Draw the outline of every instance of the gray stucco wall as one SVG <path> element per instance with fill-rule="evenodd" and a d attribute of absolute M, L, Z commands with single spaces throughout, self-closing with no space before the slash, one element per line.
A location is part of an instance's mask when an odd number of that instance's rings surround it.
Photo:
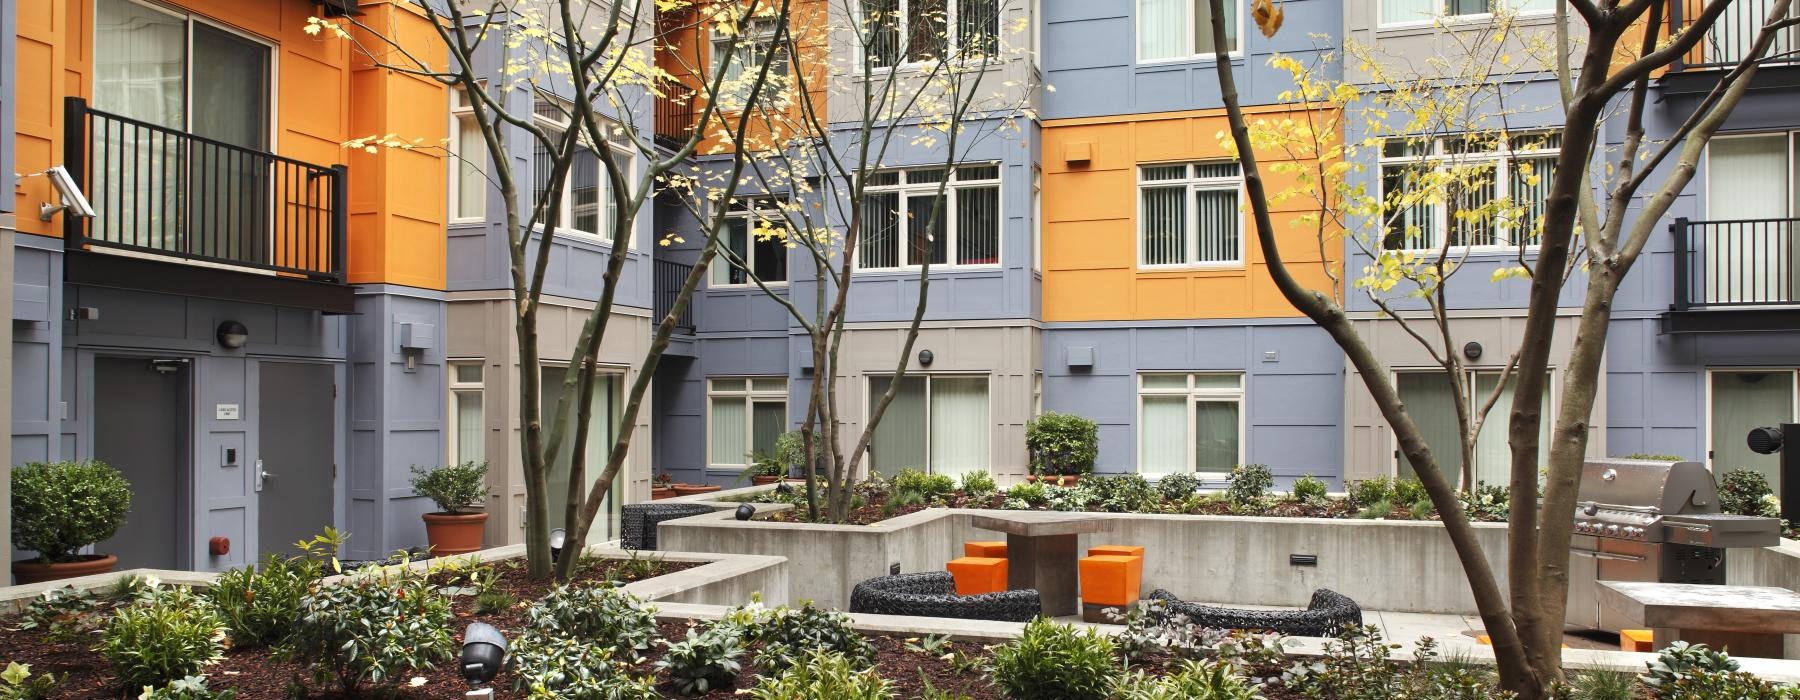
<path fill-rule="evenodd" d="M 358 288 L 356 315 L 349 317 L 348 367 L 351 400 L 348 407 L 349 467 L 340 479 L 347 496 L 341 518 L 351 535 L 346 554 L 353 558 L 376 558 L 401 548 L 426 544 L 422 515 L 435 509 L 429 500 L 415 496 L 409 484 L 411 465 L 433 466 L 443 463 L 447 395 L 444 371 L 446 314 L 443 293 L 389 285 L 369 285 Z M 406 355 L 400 348 L 400 323 L 431 324 L 437 331 L 437 344 L 418 355 L 414 370 L 406 369 Z"/>
<path fill-rule="evenodd" d="M 0 484 L 0 562 L 12 562 L 10 533 L 11 514 L 10 478 Z M 13 265 L 15 233 L 11 214 L 0 213 L 0 270 L 11 270 Z M 14 323 L 7 323 L 0 331 L 0 377 L 11 377 L 14 351 L 12 340 Z M 12 424 L 10 381 L 0 397 L 0 424 Z M 0 308 L 10 308 L 12 304 L 13 290 L 11 285 L 0 283 Z M 12 455 L 11 429 L 4 433 L 0 433 L 0 454 Z M 0 582 L 6 581 L 6 577 L 0 577 Z"/>

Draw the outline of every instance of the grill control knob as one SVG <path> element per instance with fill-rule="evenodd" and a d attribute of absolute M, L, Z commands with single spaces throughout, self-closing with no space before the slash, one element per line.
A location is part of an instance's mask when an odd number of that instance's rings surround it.
<path fill-rule="evenodd" d="M 1611 525 L 1607 525 L 1605 529 L 1608 535 L 1617 536 L 1620 530 L 1619 526 L 1615 524 Z"/>

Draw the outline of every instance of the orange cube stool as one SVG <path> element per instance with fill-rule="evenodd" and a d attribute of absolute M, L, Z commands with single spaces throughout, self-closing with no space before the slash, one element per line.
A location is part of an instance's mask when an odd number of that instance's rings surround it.
<path fill-rule="evenodd" d="M 1104 555 L 1115 556 L 1130 556 L 1143 557 L 1145 553 L 1145 548 L 1141 546 L 1125 545 L 1098 545 L 1089 548 L 1087 552 L 1088 556 L 1100 556 Z"/>
<path fill-rule="evenodd" d="M 1007 560 L 1003 558 L 985 557 L 963 557 L 949 561 L 946 569 L 953 575 L 957 595 L 973 595 L 1003 591 L 1007 590 L 1008 569 Z"/>
<path fill-rule="evenodd" d="M 1642 629 L 1626 629 L 1620 631 L 1620 647 L 1622 651 L 1631 652 L 1654 652 L 1654 635 L 1652 630 Z"/>
<path fill-rule="evenodd" d="M 1128 606 L 1136 602 L 1140 596 L 1142 557 L 1108 555 L 1097 555 L 1079 559 L 1080 592 L 1083 603 L 1089 605 L 1116 607 Z"/>
<path fill-rule="evenodd" d="M 978 541 L 964 542 L 964 555 L 968 557 L 991 558 L 1007 558 L 1007 542 L 1003 541 Z"/>

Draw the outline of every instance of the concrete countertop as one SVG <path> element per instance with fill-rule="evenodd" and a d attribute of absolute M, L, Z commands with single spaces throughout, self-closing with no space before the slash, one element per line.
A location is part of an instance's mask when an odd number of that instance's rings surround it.
<path fill-rule="evenodd" d="M 1800 633 L 1800 593 L 1777 587 L 1683 584 L 1647 582 L 1601 581 L 1600 596 L 1602 604 L 1648 627 L 1696 630 L 1728 630 L 1733 632 L 1772 634 Z"/>

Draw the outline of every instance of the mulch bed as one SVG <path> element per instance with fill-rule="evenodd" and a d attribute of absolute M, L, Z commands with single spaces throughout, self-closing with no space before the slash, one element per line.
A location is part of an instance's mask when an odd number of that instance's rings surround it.
<path fill-rule="evenodd" d="M 1267 507 L 1253 512 L 1237 509 L 1228 501 L 1221 499 L 1198 499 L 1186 508 L 1170 508 L 1161 512 L 1173 514 L 1263 516 L 1305 518 L 1351 519 L 1360 517 L 1360 510 L 1345 499 L 1339 498 L 1320 503 L 1310 503 L 1284 499 L 1272 500 Z M 885 495 L 878 496 L 851 510 L 842 524 L 867 525 L 934 507 L 1001 510 L 1007 499 L 1003 493 L 984 499 L 972 499 L 959 491 L 942 503 L 916 502 L 901 506 L 889 504 Z M 1439 520 L 1435 510 L 1416 515 L 1406 506 L 1395 506 L 1384 518 L 1392 520 Z M 793 510 L 776 513 L 762 518 L 774 522 L 817 522 L 808 517 L 803 506 L 796 506 Z M 1029 510 L 1048 510 L 1046 506 L 1037 506 Z"/>
<path fill-rule="evenodd" d="M 944 507 L 982 509 L 1000 509 L 1006 498 L 1002 493 L 985 499 L 973 499 L 959 491 L 944 503 L 933 503 L 917 502 L 901 506 L 890 505 L 884 497 L 872 500 L 849 511 L 848 516 L 842 524 L 866 525 L 924 510 L 931 507 Z M 809 517 L 804 506 L 797 506 L 792 510 L 773 514 L 763 519 L 778 522 L 817 522 Z"/>

